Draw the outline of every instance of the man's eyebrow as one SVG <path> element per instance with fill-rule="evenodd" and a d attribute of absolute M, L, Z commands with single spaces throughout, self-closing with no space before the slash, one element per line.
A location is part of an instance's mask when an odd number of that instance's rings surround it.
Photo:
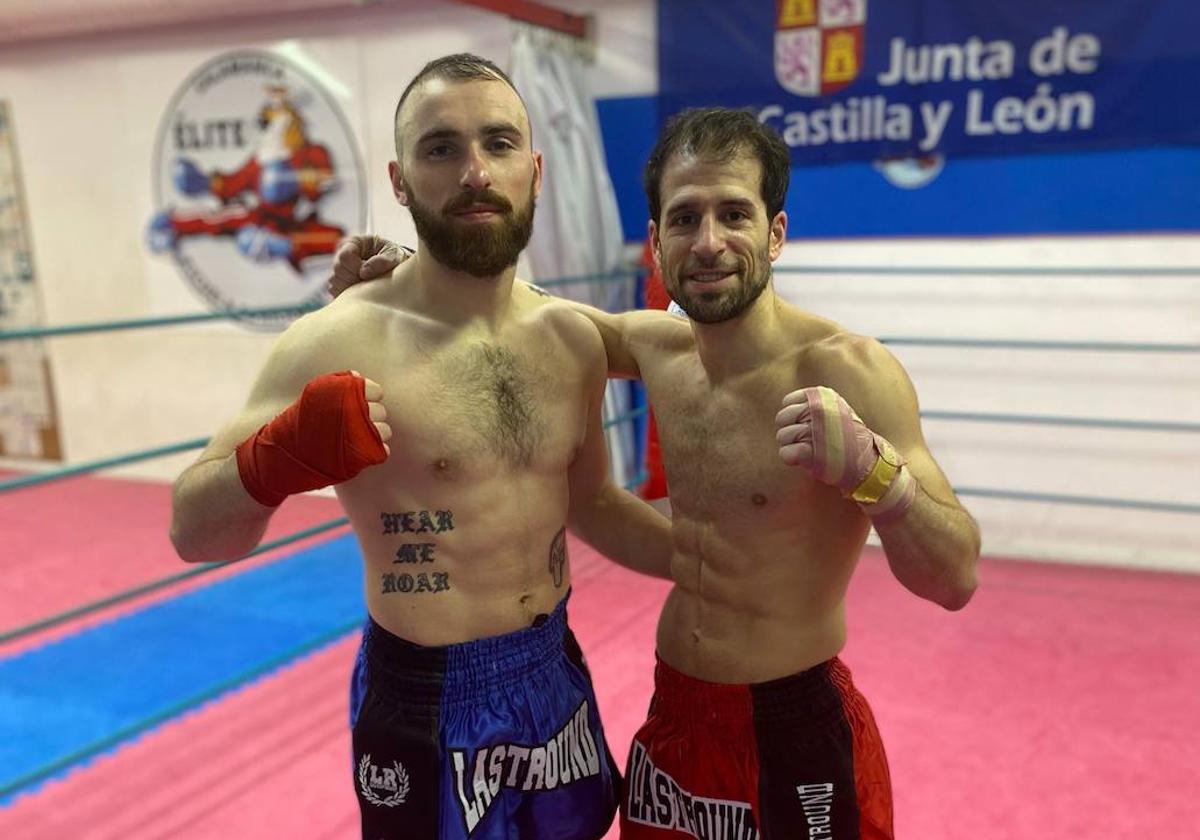
<path fill-rule="evenodd" d="M 450 128 L 436 128 L 421 134 L 417 141 L 418 144 L 434 140 L 452 139 L 461 135 L 458 131 Z"/>
<path fill-rule="evenodd" d="M 432 129 L 424 133 L 418 138 L 417 143 L 422 144 L 430 141 L 439 140 L 457 139 L 463 136 L 461 132 L 456 129 L 445 127 Z M 521 135 L 521 130 L 512 122 L 498 122 L 483 126 L 479 132 L 485 136 L 491 136 L 502 134 Z"/>
<path fill-rule="evenodd" d="M 522 133 L 518 126 L 510 122 L 499 122 L 486 125 L 482 128 L 482 133 L 487 136 L 498 134 L 515 134 L 519 135 Z"/>
<path fill-rule="evenodd" d="M 729 208 L 754 209 L 755 205 L 754 199 L 739 197 L 730 197 L 716 200 L 716 205 L 720 208 Z M 672 213 L 692 209 L 703 202 L 699 197 L 687 196 L 668 205 L 665 212 Z"/>

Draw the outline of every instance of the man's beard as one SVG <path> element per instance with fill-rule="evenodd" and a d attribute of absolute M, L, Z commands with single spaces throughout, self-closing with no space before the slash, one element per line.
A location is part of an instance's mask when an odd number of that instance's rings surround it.
<path fill-rule="evenodd" d="M 480 278 L 496 276 L 515 263 L 531 237 L 535 202 L 532 184 L 526 208 L 514 212 L 511 202 L 499 194 L 487 189 L 471 193 L 463 193 L 445 204 L 439 213 L 425 206 L 410 192 L 409 208 L 420 240 L 438 262 L 453 270 L 467 273 Z M 499 219 L 477 225 L 454 220 L 452 214 L 477 204 L 485 204 L 495 208 L 500 214 Z"/>
<path fill-rule="evenodd" d="M 667 291 L 675 302 L 686 312 L 690 319 L 705 324 L 717 323 L 735 318 L 741 314 L 755 302 L 767 286 L 771 273 L 769 255 L 764 247 L 762 252 L 756 255 L 754 275 L 742 276 L 740 266 L 737 270 L 739 282 L 733 289 L 722 291 L 700 291 L 693 293 L 685 292 L 686 282 L 673 277 L 668 284 Z M 699 268 L 708 268 L 708 266 L 688 266 L 679 273 L 686 274 Z"/>

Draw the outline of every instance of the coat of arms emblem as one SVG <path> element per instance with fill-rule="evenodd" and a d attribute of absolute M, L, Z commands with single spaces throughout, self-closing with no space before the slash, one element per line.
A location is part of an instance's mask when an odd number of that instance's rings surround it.
<path fill-rule="evenodd" d="M 867 0 L 777 0 L 777 13 L 775 43 L 775 71 L 778 82 L 785 89 L 798 96 L 814 97 L 832 94 L 846 87 L 856 79 L 862 68 L 864 52 L 864 36 Z"/>

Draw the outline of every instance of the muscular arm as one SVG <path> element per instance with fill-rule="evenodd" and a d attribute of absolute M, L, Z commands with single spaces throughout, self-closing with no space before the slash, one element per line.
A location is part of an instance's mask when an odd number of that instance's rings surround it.
<path fill-rule="evenodd" d="M 589 402 L 586 436 L 568 474 L 570 493 L 568 524 L 572 531 L 599 552 L 623 566 L 644 574 L 669 579 L 672 544 L 669 520 L 643 500 L 615 485 L 611 478 L 600 410 L 603 399 L 604 379 L 597 358 L 595 379 L 592 384 Z"/>
<path fill-rule="evenodd" d="M 235 559 L 251 551 L 260 541 L 275 508 L 259 503 L 247 491 L 240 476 L 235 452 L 239 444 L 284 409 L 300 394 L 308 380 L 322 371 L 313 368 L 318 355 L 312 351 L 321 343 L 315 334 L 313 315 L 291 326 L 278 340 L 256 381 L 247 402 L 237 416 L 217 433 L 195 463 L 179 476 L 174 485 L 171 530 L 171 539 L 179 556 L 187 562 L 217 561 Z"/>
<path fill-rule="evenodd" d="M 260 505 L 246 493 L 239 478 L 236 460 L 231 451 L 221 456 L 221 450 L 208 449 L 195 464 L 185 470 L 176 480 L 173 491 L 170 537 L 178 556 L 186 562 L 211 562 L 235 559 L 249 553 L 260 542 L 275 508 Z"/>
<path fill-rule="evenodd" d="M 980 539 L 978 526 L 959 501 L 929 450 L 922 433 L 916 391 L 900 363 L 880 343 L 860 338 L 853 348 L 843 393 L 859 412 L 867 426 L 891 442 L 908 462 L 908 467 L 918 486 L 914 503 L 898 518 L 874 523 L 893 573 L 909 591 L 952 610 L 964 607 L 976 589 Z"/>

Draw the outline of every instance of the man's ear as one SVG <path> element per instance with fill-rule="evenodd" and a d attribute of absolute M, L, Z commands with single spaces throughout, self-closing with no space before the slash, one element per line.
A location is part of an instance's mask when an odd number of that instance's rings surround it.
<path fill-rule="evenodd" d="M 648 237 L 654 261 L 656 267 L 661 273 L 661 243 L 657 225 L 654 220 L 648 220 Z"/>
<path fill-rule="evenodd" d="M 780 255 L 786 240 L 787 225 L 788 219 L 786 212 L 781 210 L 774 218 L 771 223 L 769 233 L 769 246 L 768 251 L 769 257 L 772 262 L 776 260 Z"/>
<path fill-rule="evenodd" d="M 409 202 L 408 192 L 401 168 L 397 161 L 390 161 L 388 165 L 388 173 L 394 195 L 399 203 L 404 206 L 408 206 Z"/>
<path fill-rule="evenodd" d="M 534 150 L 532 153 L 535 167 L 535 171 L 533 187 L 533 194 L 535 199 L 540 196 L 543 176 L 543 155 L 541 151 Z"/>

